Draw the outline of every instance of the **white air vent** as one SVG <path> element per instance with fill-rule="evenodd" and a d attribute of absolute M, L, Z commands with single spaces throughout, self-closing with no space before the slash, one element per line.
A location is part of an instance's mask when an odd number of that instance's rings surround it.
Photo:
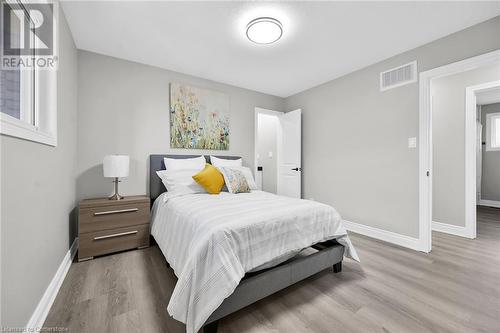
<path fill-rule="evenodd" d="M 409 84 L 417 81 L 417 62 L 413 60 L 413 62 L 394 68 L 384 72 L 380 73 L 380 90 L 383 91 Z"/>

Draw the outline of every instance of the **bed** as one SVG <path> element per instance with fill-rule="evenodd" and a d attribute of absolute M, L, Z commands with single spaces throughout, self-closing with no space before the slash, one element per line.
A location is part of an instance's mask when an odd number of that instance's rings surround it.
<path fill-rule="evenodd" d="M 168 312 L 174 318 L 186 324 L 186 332 L 193 333 L 202 328 L 205 333 L 217 331 L 218 320 L 255 302 L 325 269 L 331 267 L 336 273 L 341 271 L 343 256 L 359 260 L 337 212 L 329 206 L 306 200 L 288 198 L 260 191 L 238 194 L 222 193 L 218 195 L 203 194 L 169 195 L 155 171 L 165 169 L 163 158 L 188 158 L 200 155 L 150 155 L 150 196 L 153 203 L 152 212 L 151 233 L 178 280 L 168 306 Z M 238 156 L 216 156 L 227 159 L 238 159 Z"/>

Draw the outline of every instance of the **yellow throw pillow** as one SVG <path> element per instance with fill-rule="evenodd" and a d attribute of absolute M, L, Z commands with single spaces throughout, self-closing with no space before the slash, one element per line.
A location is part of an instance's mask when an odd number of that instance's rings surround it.
<path fill-rule="evenodd" d="M 208 193 L 213 194 L 220 194 L 221 190 L 224 185 L 224 178 L 221 172 L 215 167 L 207 163 L 204 169 L 192 177 L 195 181 L 205 189 Z"/>

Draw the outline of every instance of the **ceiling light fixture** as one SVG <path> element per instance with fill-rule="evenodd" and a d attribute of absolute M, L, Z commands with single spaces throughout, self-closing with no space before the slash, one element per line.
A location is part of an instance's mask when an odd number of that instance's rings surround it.
<path fill-rule="evenodd" d="M 255 43 L 260 44 L 270 44 L 275 42 L 279 40 L 283 33 L 283 28 L 281 22 L 273 18 L 269 17 L 259 17 L 249 22 L 246 28 L 246 34 L 249 40 Z"/>

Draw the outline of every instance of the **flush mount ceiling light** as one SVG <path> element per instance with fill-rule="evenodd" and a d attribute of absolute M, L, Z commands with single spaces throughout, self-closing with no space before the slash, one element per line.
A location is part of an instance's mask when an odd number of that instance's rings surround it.
<path fill-rule="evenodd" d="M 260 44 L 269 44 L 273 43 L 277 41 L 282 37 L 283 31 L 281 22 L 273 18 L 269 17 L 259 17 L 249 22 L 246 28 L 246 34 L 249 40 L 255 43 Z"/>

